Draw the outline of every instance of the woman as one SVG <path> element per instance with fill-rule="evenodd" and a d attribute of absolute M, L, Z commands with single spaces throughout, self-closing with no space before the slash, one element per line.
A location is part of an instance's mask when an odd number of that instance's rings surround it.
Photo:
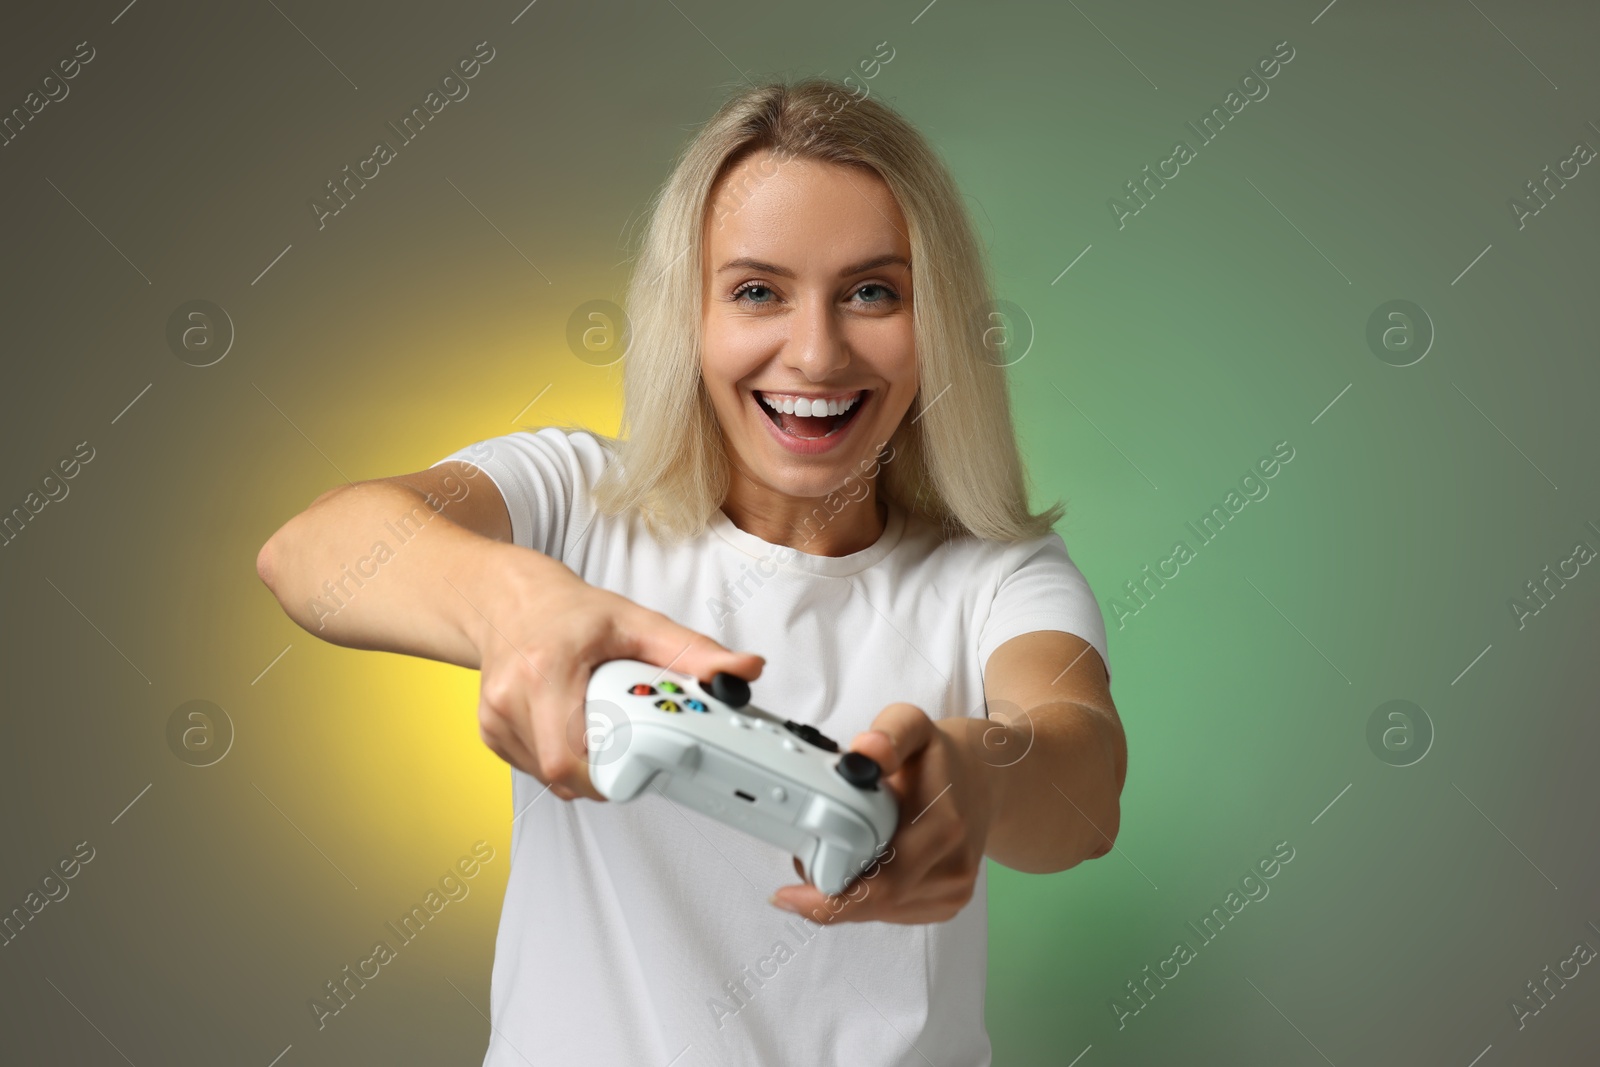
<path fill-rule="evenodd" d="M 481 441 L 417 473 L 334 488 L 279 530 L 260 552 L 259 573 L 295 621 L 335 643 L 425 656 L 481 670 L 481 738 L 513 767 L 512 864 L 493 965 L 493 1036 L 485 1064 L 987 1064 L 985 856 L 1023 872 L 1056 872 L 1111 850 L 1127 756 L 1105 666 L 1105 631 L 1094 596 L 1051 527 L 1062 511 L 1029 512 L 1003 375 L 984 343 L 987 271 L 954 182 L 920 135 L 894 111 L 823 80 L 752 88 L 730 99 L 688 145 L 655 203 L 629 294 L 632 341 L 624 365 L 624 430 L 618 440 L 559 426 Z M 723 670 L 754 681 L 754 703 L 820 729 L 879 762 L 901 811 L 891 851 L 839 897 L 824 898 L 777 849 L 651 794 L 627 805 L 604 803 L 589 781 L 583 733 L 586 684 L 600 662 L 634 658 L 706 679 Z M 367 551 L 386 523 L 429 506 L 441 516 L 334 613 L 311 603 L 343 562 Z"/>

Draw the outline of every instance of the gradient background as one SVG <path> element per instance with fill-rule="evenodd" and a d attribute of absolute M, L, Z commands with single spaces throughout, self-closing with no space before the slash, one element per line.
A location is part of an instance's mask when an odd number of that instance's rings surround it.
<path fill-rule="evenodd" d="M 883 40 L 895 54 L 867 84 L 921 127 L 947 158 L 995 259 L 997 294 L 1025 310 L 1035 343 L 1010 372 L 1037 496 L 1070 503 L 1061 532 L 1104 605 L 1131 760 L 1116 854 L 1054 876 L 992 870 L 989 1018 L 998 1064 L 1483 1064 L 1595 1062 L 1600 981 L 1591 965 L 1519 1032 L 1508 1001 L 1582 939 L 1600 948 L 1596 691 L 1600 566 L 1591 564 L 1520 630 L 1507 602 L 1581 539 L 1600 550 L 1595 404 L 1600 164 L 1592 163 L 1519 232 L 1506 200 L 1582 141 L 1600 148 L 1596 8 L 1572 2 L 1111 4 L 721 3 L 206 4 L 113 1 L 7 13 L 0 47 L 0 109 L 11 109 L 83 39 L 98 55 L 0 156 L 5 338 L 3 511 L 86 439 L 96 457 L 0 556 L 4 712 L 0 746 L 0 911 L 8 911 L 83 839 L 97 856 L 0 956 L 0 1060 L 34 1064 L 479 1064 L 509 835 L 509 771 L 477 740 L 474 673 L 430 662 L 331 647 L 293 626 L 255 575 L 256 550 L 281 523 L 333 484 L 420 469 L 470 441 L 549 421 L 617 429 L 620 375 L 575 358 L 564 338 L 575 307 L 622 296 L 632 239 L 675 151 L 743 77 L 857 74 Z M 319 1033 L 305 1004 L 481 838 L 497 850 L 471 889 Z M 497 51 L 470 87 L 320 232 L 307 202 L 483 40 Z M 1281 840 L 1297 851 L 1270 889 L 1121 1030 L 1109 1004 Z M 1269 488 L 1120 630 L 1109 603 L 1281 440 L 1297 451 Z M 1438 336 L 1421 362 L 1397 369 L 1368 350 L 1367 318 L 1393 298 L 1425 307 Z M 236 734 L 224 759 L 201 769 L 178 760 L 165 739 L 173 709 L 198 698 L 224 708 Z M 194 368 L 167 346 L 167 318 L 193 298 L 226 308 L 237 337 L 220 363 Z M 1421 763 L 1392 767 L 1366 741 L 1369 716 L 1392 698 L 1421 705 L 1436 736 Z M 1297 54 L 1212 145 L 1186 130 L 1285 38 Z M 1184 137 L 1198 159 L 1120 230 L 1106 201 Z"/>

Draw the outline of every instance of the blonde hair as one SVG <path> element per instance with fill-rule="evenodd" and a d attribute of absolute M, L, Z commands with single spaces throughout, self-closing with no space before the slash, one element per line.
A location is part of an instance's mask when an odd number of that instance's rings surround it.
<path fill-rule="evenodd" d="M 638 507 L 653 535 L 672 541 L 699 532 L 727 496 L 731 471 L 719 423 L 700 376 L 704 228 L 712 194 L 730 169 L 765 148 L 781 160 L 798 159 L 866 169 L 887 184 L 907 223 L 914 272 L 913 311 L 918 390 L 904 419 L 879 454 L 877 485 L 882 499 L 936 526 L 942 536 L 1021 541 L 1047 534 L 1064 511 L 1059 504 L 1038 515 L 1030 512 L 1004 372 L 983 342 L 993 304 L 985 253 L 975 237 L 961 194 L 944 165 L 918 131 L 898 113 L 831 80 L 812 78 L 791 85 L 776 83 L 749 88 L 730 97 L 682 151 L 670 176 L 654 199 L 626 298 L 631 337 L 623 363 L 623 413 L 620 437 L 603 439 L 617 453 L 594 488 L 595 506 L 612 516 Z"/>

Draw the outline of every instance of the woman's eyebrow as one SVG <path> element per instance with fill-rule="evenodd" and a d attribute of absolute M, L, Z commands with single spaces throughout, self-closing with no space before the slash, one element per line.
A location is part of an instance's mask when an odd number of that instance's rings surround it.
<path fill-rule="evenodd" d="M 750 269 L 792 279 L 795 275 L 791 270 L 748 257 L 742 257 L 727 261 L 718 270 L 718 274 L 734 268 Z M 878 256 L 844 268 L 840 273 L 841 277 L 857 274 L 882 266 L 893 264 L 909 266 L 909 262 L 899 254 L 890 253 Z"/>

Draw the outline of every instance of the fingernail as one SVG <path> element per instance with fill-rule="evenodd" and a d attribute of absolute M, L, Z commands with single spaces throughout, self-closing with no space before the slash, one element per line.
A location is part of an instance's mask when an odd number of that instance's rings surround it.
<path fill-rule="evenodd" d="M 799 910 L 795 905 L 788 901 L 780 898 L 775 894 L 769 897 L 769 903 L 778 908 L 789 912 L 798 914 Z"/>
<path fill-rule="evenodd" d="M 888 745 L 891 750 L 896 750 L 896 746 L 895 739 L 886 731 L 880 728 L 870 728 L 861 735 L 862 738 L 875 734 L 883 739 L 884 743 Z"/>

